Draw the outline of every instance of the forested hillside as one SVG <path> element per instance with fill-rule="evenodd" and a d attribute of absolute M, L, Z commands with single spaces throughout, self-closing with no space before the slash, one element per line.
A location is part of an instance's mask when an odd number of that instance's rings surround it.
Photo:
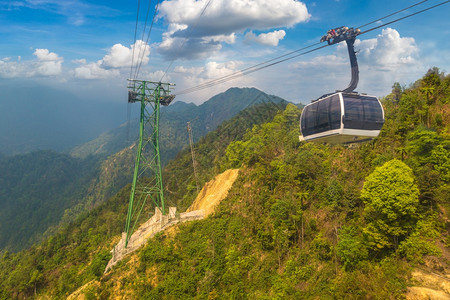
<path fill-rule="evenodd" d="M 70 151 L 70 155 L 57 153 L 52 151 L 38 151 L 21 155 L 0 157 L 0 228 L 0 250 L 18 251 L 27 248 L 34 243 L 42 241 L 43 237 L 55 232 L 59 225 L 73 221 L 79 214 L 102 203 L 112 196 L 132 180 L 136 149 L 135 142 L 139 131 L 135 120 L 130 127 L 124 125 Z M 274 111 L 285 106 L 285 101 L 278 97 L 268 95 L 254 88 L 233 88 L 212 98 L 199 106 L 180 102 L 164 108 L 161 113 L 161 157 L 164 165 L 189 143 L 186 128 L 186 122 L 191 120 L 195 139 L 197 140 L 215 128 L 225 120 L 229 119 L 248 106 L 254 105 L 263 101 L 268 102 L 268 107 Z M 267 116 L 257 116 L 262 113 L 257 110 L 250 110 L 246 114 L 256 114 L 250 117 L 251 122 L 261 122 Z"/>
<path fill-rule="evenodd" d="M 82 200 L 90 180 L 97 175 L 97 162 L 93 159 L 78 159 L 65 154 L 61 154 L 50 151 L 38 151 L 32 153 L 0 158 L 0 249 L 20 250 L 28 247 L 34 243 L 42 240 L 42 235 L 52 226 L 57 225 L 66 210 L 78 204 Z"/>
<path fill-rule="evenodd" d="M 241 168 L 239 178 L 213 215 L 207 219 L 181 225 L 177 229 L 157 235 L 146 246 L 117 265 L 108 274 L 102 274 L 110 255 L 109 251 L 119 239 L 125 216 L 129 187 L 42 244 L 17 254 L 5 253 L 0 261 L 0 299 L 37 297 L 64 298 L 75 291 L 89 299 L 121 297 L 140 299 L 373 299 L 403 298 L 411 284 L 411 271 L 417 268 L 445 277 L 449 272 L 449 243 L 448 227 L 450 188 L 450 77 L 433 69 L 406 90 L 394 83 L 392 94 L 383 99 L 386 115 L 386 122 L 379 137 L 373 141 L 351 147 L 298 142 L 300 109 L 290 104 L 269 122 L 255 126 L 246 132 L 242 127 L 249 119 L 240 115 L 200 140 L 196 146 L 202 183 L 228 168 Z M 191 202 L 196 193 L 189 152 L 184 151 L 168 164 L 164 174 L 166 193 L 169 203 L 185 209 Z"/>

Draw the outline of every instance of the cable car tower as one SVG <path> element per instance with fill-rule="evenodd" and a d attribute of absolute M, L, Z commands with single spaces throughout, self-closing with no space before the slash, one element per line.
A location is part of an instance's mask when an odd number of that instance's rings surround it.
<path fill-rule="evenodd" d="M 131 191 L 125 229 L 126 236 L 125 243 L 126 247 L 147 201 L 150 200 L 161 212 L 164 216 L 166 214 L 164 200 L 160 156 L 159 137 L 160 105 L 168 106 L 176 96 L 170 94 L 170 88 L 175 84 L 129 79 L 128 90 L 128 103 L 140 102 L 140 115 L 139 138 Z"/>

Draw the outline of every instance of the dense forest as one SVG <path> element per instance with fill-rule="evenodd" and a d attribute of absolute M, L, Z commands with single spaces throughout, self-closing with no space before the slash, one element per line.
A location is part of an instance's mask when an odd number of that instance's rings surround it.
<path fill-rule="evenodd" d="M 442 276 L 449 273 L 449 257 L 450 141 L 450 77 L 433 68 L 422 78 L 407 88 L 394 84 L 391 94 L 382 99 L 386 120 L 380 136 L 372 141 L 351 147 L 298 142 L 300 109 L 291 104 L 274 116 L 268 114 L 269 122 L 254 125 L 248 114 L 242 113 L 205 136 L 196 145 L 201 185 L 228 168 L 240 168 L 240 175 L 226 198 L 220 204 L 213 215 L 206 219 L 180 225 L 174 230 L 160 233 L 140 250 L 124 259 L 108 273 L 102 274 L 110 255 L 109 251 L 120 238 L 127 207 L 129 185 L 101 206 L 81 216 L 45 242 L 18 253 L 5 252 L 0 259 L 0 299 L 50 298 L 61 299 L 75 292 L 87 299 L 131 298 L 140 299 L 379 299 L 402 298 L 412 283 L 411 274 L 416 267 Z M 183 209 L 191 204 L 197 192 L 188 150 L 182 152 L 163 170 L 168 203 Z"/>
<path fill-rule="evenodd" d="M 86 187 L 91 179 L 99 174 L 96 170 L 98 163 L 92 159 L 78 159 L 66 154 L 62 154 L 51 151 L 37 151 L 32 153 L 18 155 L 11 157 L 0 158 L 0 187 L 0 249 L 20 250 L 28 247 L 34 243 L 41 240 L 41 236 L 51 227 L 57 225 L 67 209 L 76 206 L 81 200 L 86 192 Z"/>

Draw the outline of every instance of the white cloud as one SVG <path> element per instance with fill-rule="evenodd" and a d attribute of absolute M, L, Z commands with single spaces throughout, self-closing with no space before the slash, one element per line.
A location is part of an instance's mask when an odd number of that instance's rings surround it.
<path fill-rule="evenodd" d="M 198 34 L 202 33 L 202 36 L 226 34 L 247 29 L 267 29 L 275 27 L 290 27 L 298 23 L 307 21 L 310 17 L 305 4 L 301 2 L 293 0 L 255 0 L 251 1 L 245 0 L 220 0 L 212 1 L 208 7 L 204 9 L 209 0 L 173 0 L 162 2 L 160 9 L 160 17 L 165 17 L 170 23 L 185 24 L 196 29 Z M 204 14 L 200 17 L 203 10 Z"/>
<path fill-rule="evenodd" d="M 163 81 L 165 82 L 169 82 L 173 83 L 170 74 L 166 74 L 163 70 L 157 70 L 153 72 L 146 70 L 142 70 L 142 72 L 140 72 L 140 78 L 145 78 L 145 80 L 147 80 L 155 82 Z"/>
<path fill-rule="evenodd" d="M 286 33 L 284 30 L 278 30 L 271 32 L 267 33 L 263 33 L 257 36 L 252 31 L 248 32 L 245 36 L 245 40 L 249 42 L 255 42 L 264 45 L 273 46 L 277 46 L 280 40 L 281 40 L 285 37 Z"/>
<path fill-rule="evenodd" d="M 93 79 L 108 78 L 120 75 L 120 71 L 117 69 L 106 69 L 102 67 L 102 61 L 100 60 L 96 62 L 83 65 L 74 69 L 74 73 L 75 77 L 83 79 Z"/>
<path fill-rule="evenodd" d="M 276 1 L 270 0 L 218 0 L 214 1 L 204 0 L 168 0 L 161 4 L 159 17 L 164 18 L 171 24 L 168 31 L 163 36 L 163 41 L 160 45 L 159 50 L 162 54 L 170 58 L 177 58 L 182 57 L 190 59 L 200 57 L 192 53 L 201 50 L 204 57 L 221 49 L 219 42 L 234 43 L 236 35 L 249 30 L 265 30 L 274 28 L 291 27 L 298 23 L 308 21 L 310 16 L 304 3 L 294 0 L 280 0 Z M 261 35 L 256 38 L 258 42 L 270 45 L 275 45 L 285 36 L 281 36 L 283 31 L 275 32 Z M 192 49 L 192 41 L 203 46 Z M 178 47 L 184 44 L 182 51 Z M 175 42 L 180 38 L 182 42 Z"/>
<path fill-rule="evenodd" d="M 148 64 L 149 60 L 150 50 L 150 46 L 143 41 L 139 40 L 129 48 L 120 44 L 116 44 L 110 49 L 108 54 L 103 57 L 103 66 L 108 67 L 116 68 L 125 67 L 131 67 L 131 64 L 136 65 L 136 63 L 142 61 L 142 65 Z"/>
<path fill-rule="evenodd" d="M 175 93 L 180 92 L 188 88 L 194 87 L 228 75 L 239 74 L 239 70 L 243 64 L 241 61 L 230 61 L 225 63 L 221 63 L 212 61 L 201 67 L 191 67 L 177 66 L 171 74 L 177 85 Z M 231 87 L 243 87 L 252 86 L 254 82 L 254 78 L 250 77 L 241 77 L 237 76 L 237 78 L 233 80 L 209 87 L 208 88 L 184 95 L 177 96 L 178 99 L 189 102 L 193 102 L 199 104 L 210 98 L 212 96 L 218 93 L 222 92 Z"/>
<path fill-rule="evenodd" d="M 198 80 L 198 84 L 211 80 L 223 77 L 237 72 L 239 66 L 242 65 L 242 62 L 236 61 L 231 61 L 224 63 L 213 62 L 209 62 L 203 67 L 196 67 L 186 68 L 182 66 L 178 66 L 174 68 L 174 74 L 181 74 L 186 77 Z"/>
<path fill-rule="evenodd" d="M 61 59 L 56 53 L 51 52 L 50 53 L 48 49 L 36 49 L 34 53 L 32 54 L 35 55 L 38 59 L 40 61 L 57 61 Z"/>
<path fill-rule="evenodd" d="M 25 76 L 26 69 L 24 65 L 17 62 L 12 62 L 1 60 L 0 61 L 0 78 L 16 78 L 21 76 Z"/>
<path fill-rule="evenodd" d="M 34 60 L 22 61 L 21 57 L 19 56 L 17 61 L 12 61 L 10 57 L 0 60 L 0 78 L 34 77 L 42 77 L 53 76 L 58 75 L 62 73 L 62 64 L 64 59 L 53 52 L 51 52 L 47 49 L 35 49 L 35 52 L 32 54 L 37 58 Z"/>
<path fill-rule="evenodd" d="M 80 59 L 72 61 L 75 63 L 81 64 L 81 66 L 75 68 L 73 73 L 75 77 L 83 79 L 94 79 L 109 78 L 120 75 L 121 70 L 124 68 L 131 67 L 131 63 L 135 68 L 139 64 L 143 66 L 147 65 L 149 61 L 150 50 L 150 46 L 143 41 L 139 40 L 128 48 L 119 43 L 112 46 L 104 57 L 96 62 L 87 63 L 85 59 Z"/>
<path fill-rule="evenodd" d="M 41 75 L 48 76 L 58 75 L 62 72 L 62 68 L 63 58 L 58 56 L 55 52 L 51 52 L 47 49 L 36 49 L 33 54 L 37 57 L 38 61 L 36 64 L 35 72 Z"/>
<path fill-rule="evenodd" d="M 86 59 L 76 59 L 71 61 L 73 62 L 71 63 L 80 64 L 82 65 L 87 63 Z"/>
<path fill-rule="evenodd" d="M 361 49 L 359 56 L 361 61 L 365 63 L 370 64 L 379 69 L 393 71 L 405 66 L 410 65 L 419 64 L 417 59 L 419 52 L 419 50 L 415 42 L 414 38 L 406 37 L 400 37 L 400 34 L 395 29 L 389 28 L 385 28 L 375 39 L 363 40 L 357 40 L 355 43 L 355 47 Z"/>

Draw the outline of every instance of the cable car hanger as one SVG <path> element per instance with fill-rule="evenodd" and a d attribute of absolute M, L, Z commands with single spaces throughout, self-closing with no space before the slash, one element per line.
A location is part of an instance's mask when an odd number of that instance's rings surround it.
<path fill-rule="evenodd" d="M 359 81 L 359 70 L 356 55 L 354 48 L 354 43 L 357 35 L 361 33 L 360 29 L 350 28 L 343 26 L 337 28 L 328 30 L 327 35 L 325 35 L 321 38 L 320 42 L 327 41 L 328 45 L 332 45 L 341 42 L 345 40 L 347 47 L 349 55 L 351 68 L 351 80 L 347 88 L 346 88 L 340 92 L 351 93 L 356 89 Z M 334 93 L 330 93 L 322 96 L 318 99 L 314 100 L 315 101 Z"/>

